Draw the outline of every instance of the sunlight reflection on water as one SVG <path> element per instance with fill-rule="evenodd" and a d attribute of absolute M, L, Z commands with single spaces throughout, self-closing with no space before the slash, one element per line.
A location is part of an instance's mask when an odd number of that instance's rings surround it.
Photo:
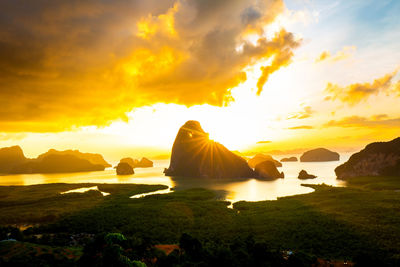
<path fill-rule="evenodd" d="M 147 184 L 163 184 L 175 190 L 180 190 L 192 188 L 205 188 L 214 190 L 218 190 L 222 194 L 221 198 L 234 202 L 242 200 L 252 201 L 269 200 L 274 200 L 280 197 L 298 194 L 310 193 L 314 189 L 300 185 L 304 183 L 317 184 L 325 183 L 329 185 L 338 186 L 345 186 L 345 182 L 336 179 L 334 172 L 334 168 L 347 160 L 350 155 L 341 155 L 341 160 L 333 162 L 284 162 L 282 167 L 278 170 L 285 172 L 285 178 L 272 181 L 265 181 L 254 179 L 218 180 L 183 177 L 170 177 L 164 176 L 163 171 L 169 164 L 169 160 L 159 160 L 154 162 L 155 166 L 151 168 L 136 168 L 134 175 L 117 176 L 113 168 L 98 172 L 90 172 L 55 174 L 36 174 L 10 175 L 0 176 L 0 185 L 25 185 L 49 183 L 124 183 Z M 297 179 L 298 172 L 304 168 L 307 172 L 319 176 L 315 179 L 301 180 Z M 168 193 L 170 189 L 166 189 L 159 193 Z M 279 160 L 285 156 L 274 157 Z M 137 195 L 133 197 L 141 197 Z"/>
<path fill-rule="evenodd" d="M 98 186 L 94 186 L 92 187 L 84 187 L 76 189 L 69 190 L 64 192 L 59 193 L 61 194 L 76 193 L 84 193 L 91 190 L 95 190 L 100 192 L 103 196 L 107 196 L 111 194 L 109 193 L 100 191 L 98 188 Z"/>

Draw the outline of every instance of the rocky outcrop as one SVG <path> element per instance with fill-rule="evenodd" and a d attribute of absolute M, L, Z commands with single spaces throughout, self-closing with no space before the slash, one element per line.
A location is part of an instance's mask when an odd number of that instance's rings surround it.
<path fill-rule="evenodd" d="M 304 170 L 302 170 L 299 172 L 298 179 L 313 179 L 317 177 L 317 176 L 310 174 L 306 173 L 308 172 Z"/>
<path fill-rule="evenodd" d="M 73 155 L 65 154 L 51 154 L 46 156 L 39 159 L 31 160 L 28 161 L 19 165 L 14 166 L 10 173 L 16 174 L 37 173 L 61 173 L 78 172 L 97 171 L 104 170 L 104 166 L 100 164 L 93 164 L 85 159 L 79 158 Z"/>
<path fill-rule="evenodd" d="M 187 121 L 179 130 L 173 145 L 169 168 L 164 171 L 166 175 L 171 176 L 203 177 L 206 178 L 247 178 L 255 176 L 254 172 L 243 158 L 233 153 L 222 145 L 209 139 L 208 135 L 202 128 L 199 122 L 195 121 Z"/>
<path fill-rule="evenodd" d="M 334 152 L 324 148 L 318 148 L 306 152 L 300 157 L 300 161 L 303 162 L 316 162 L 335 161 L 339 161 L 340 157 L 340 155 L 336 152 Z"/>
<path fill-rule="evenodd" d="M 293 156 L 293 157 L 283 158 L 279 161 L 283 162 L 296 162 L 299 160 L 297 158 Z"/>
<path fill-rule="evenodd" d="M 0 149 L 0 173 L 9 173 L 14 167 L 23 163 L 27 161 L 28 160 L 24 155 L 23 151 L 22 150 L 19 146 L 13 146 L 11 147 L 5 147 Z"/>
<path fill-rule="evenodd" d="M 116 170 L 117 175 L 129 175 L 134 174 L 134 170 L 132 166 L 129 164 L 125 162 L 120 162 L 116 167 L 115 166 Z"/>
<path fill-rule="evenodd" d="M 361 151 L 352 155 L 347 162 L 337 167 L 335 171 L 337 178 L 345 180 L 350 178 L 364 176 L 400 176 L 400 137 L 388 142 L 378 142 L 369 144 Z"/>
<path fill-rule="evenodd" d="M 99 164 L 104 166 L 105 168 L 107 167 L 111 167 L 112 165 L 105 161 L 102 155 L 101 154 L 91 153 L 83 153 L 78 150 L 71 150 L 59 151 L 54 149 L 50 149 L 49 151 L 38 156 L 37 160 L 41 160 L 45 157 L 49 155 L 70 155 L 74 156 L 78 158 L 87 160 L 91 163 L 97 165 Z"/>
<path fill-rule="evenodd" d="M 279 178 L 284 178 L 284 174 L 283 172 L 279 172 L 277 168 L 274 163 L 275 162 L 269 161 L 263 161 L 255 166 L 255 171 L 258 177 L 259 178 L 269 180 L 273 180 Z"/>
<path fill-rule="evenodd" d="M 251 168 L 255 168 L 255 166 L 264 161 L 270 161 L 274 163 L 276 167 L 282 167 L 282 163 L 272 158 L 272 156 L 263 154 L 256 154 L 252 159 L 248 160 L 248 164 Z"/>
<path fill-rule="evenodd" d="M 139 161 L 140 160 L 129 158 L 131 157 L 127 157 L 120 160 L 121 164 L 123 162 L 127 163 L 134 168 L 142 168 L 153 167 L 153 162 L 150 160 L 144 157 Z"/>

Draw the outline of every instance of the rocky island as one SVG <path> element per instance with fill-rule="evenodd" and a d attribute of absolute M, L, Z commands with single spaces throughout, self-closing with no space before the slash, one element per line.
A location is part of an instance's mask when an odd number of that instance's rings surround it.
<path fill-rule="evenodd" d="M 302 170 L 299 172 L 298 179 L 313 179 L 317 177 L 317 176 L 307 173 L 307 171 L 303 170 Z"/>
<path fill-rule="evenodd" d="M 37 157 L 38 161 L 49 155 L 70 155 L 83 159 L 87 160 L 91 163 L 97 165 L 97 164 L 102 165 L 106 168 L 113 166 L 106 161 L 105 160 L 101 154 L 93 153 L 85 153 L 81 152 L 78 150 L 68 150 L 60 151 L 53 149 L 51 149 L 47 152 L 42 154 Z"/>
<path fill-rule="evenodd" d="M 106 162 L 100 154 L 82 153 L 77 150 L 73 150 L 59 151 L 52 149 L 45 153 L 44 153 L 33 159 L 25 157 L 22 149 L 18 146 L 13 146 L 0 149 L 0 173 L 7 174 L 19 174 L 42 173 L 60 173 L 75 172 L 96 171 L 100 171 L 111 165 Z"/>
<path fill-rule="evenodd" d="M 340 157 L 340 155 L 336 152 L 334 152 L 324 148 L 319 148 L 311 150 L 304 152 L 300 159 L 301 162 L 316 162 L 335 161 L 339 161 Z"/>
<path fill-rule="evenodd" d="M 335 171 L 337 178 L 345 180 L 350 178 L 364 176 L 400 176 L 400 137 L 388 142 L 377 142 L 369 144 L 361 151 L 352 155 L 347 162 L 337 167 Z"/>
<path fill-rule="evenodd" d="M 164 171 L 167 176 L 182 176 L 191 177 L 214 178 L 246 178 L 255 177 L 255 173 L 248 165 L 246 160 L 230 151 L 221 144 L 209 139 L 209 135 L 204 131 L 198 121 L 189 120 L 179 130 L 173 145 L 170 164 L 169 168 Z"/>
<path fill-rule="evenodd" d="M 124 162 L 120 162 L 115 168 L 116 168 L 116 171 L 117 175 L 129 175 L 134 174 L 134 170 L 132 166 L 128 163 Z"/>
<path fill-rule="evenodd" d="M 153 162 L 150 160 L 144 157 L 140 160 L 131 158 L 129 157 L 127 157 L 120 160 L 121 164 L 123 162 L 127 163 L 133 168 L 142 168 L 153 167 Z"/>

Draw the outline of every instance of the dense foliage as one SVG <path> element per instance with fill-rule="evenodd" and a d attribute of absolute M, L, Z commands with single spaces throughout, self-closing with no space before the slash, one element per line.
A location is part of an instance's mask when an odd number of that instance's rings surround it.
<path fill-rule="evenodd" d="M 400 252 L 400 180 L 394 177 L 363 177 L 349 182 L 348 187 L 340 188 L 323 185 L 311 185 L 316 191 L 309 194 L 281 198 L 276 201 L 244 202 L 234 203 L 233 209 L 227 208 L 228 202 L 216 200 L 215 192 L 203 189 L 193 189 L 161 195 L 153 195 L 137 199 L 129 199 L 133 188 L 108 185 L 98 189 L 112 194 L 91 206 L 71 211 L 66 204 L 67 213 L 37 227 L 28 228 L 21 233 L 13 228 L 4 228 L 0 231 L 1 239 L 12 238 L 40 246 L 61 247 L 84 247 L 80 263 L 94 255 L 104 255 L 96 259 L 100 266 L 111 257 L 121 257 L 121 261 L 127 257 L 132 265 L 134 261 L 144 262 L 149 266 L 247 266 L 288 266 L 292 260 L 297 262 L 295 266 L 308 265 L 316 259 L 337 259 L 375 266 L 390 266 L 399 264 Z M 180 244 L 180 250 L 174 251 L 167 255 L 155 249 L 157 244 Z M 15 205 L 15 218 L 26 212 L 21 206 Z M 118 239 L 117 235 L 106 238 L 107 233 L 122 233 L 125 237 Z M 19 193 L 15 192 L 7 198 L 17 200 Z M 88 192 L 80 195 L 89 199 L 94 192 Z M 35 205 L 44 205 L 40 200 Z M 149 187 L 140 189 L 150 191 Z"/>

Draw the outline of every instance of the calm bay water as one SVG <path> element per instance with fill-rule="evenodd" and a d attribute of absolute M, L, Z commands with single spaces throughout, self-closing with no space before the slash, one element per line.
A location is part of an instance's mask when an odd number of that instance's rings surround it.
<path fill-rule="evenodd" d="M 52 174 L 38 174 L 8 175 L 0 176 L 0 185 L 27 185 L 49 183 L 126 183 L 149 184 L 161 184 L 166 185 L 175 190 L 180 190 L 192 188 L 205 188 L 219 191 L 222 198 L 234 202 L 242 200 L 251 201 L 270 200 L 274 200 L 278 197 L 308 193 L 314 190 L 300 185 L 303 183 L 316 184 L 326 184 L 336 186 L 345 186 L 344 182 L 336 179 L 334 172 L 334 168 L 344 162 L 349 158 L 350 154 L 341 154 L 341 160 L 332 162 L 283 162 L 283 167 L 277 169 L 285 173 L 285 178 L 272 181 L 264 181 L 255 179 L 231 180 L 217 180 L 182 177 L 170 177 L 164 176 L 163 171 L 169 164 L 169 160 L 155 160 L 153 168 L 137 168 L 134 175 L 122 176 L 117 176 L 114 169 L 111 168 L 101 172 L 91 172 Z M 297 179 L 298 174 L 303 168 L 306 172 L 319 176 L 315 179 L 303 180 Z M 274 158 L 280 159 L 284 156 Z"/>

